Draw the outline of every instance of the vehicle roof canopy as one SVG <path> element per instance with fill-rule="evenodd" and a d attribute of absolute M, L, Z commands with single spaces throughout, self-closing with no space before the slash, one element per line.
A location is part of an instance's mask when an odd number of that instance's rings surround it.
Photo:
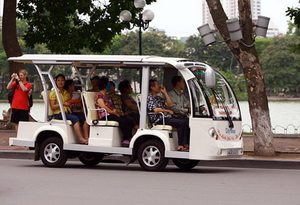
<path fill-rule="evenodd" d="M 81 55 L 53 54 L 27 54 L 17 57 L 12 57 L 8 58 L 8 61 L 13 61 L 13 62 L 34 64 L 41 65 L 71 65 L 77 67 L 92 67 L 96 66 L 113 67 L 137 67 L 146 66 L 155 67 L 159 66 L 168 67 L 175 67 L 180 62 L 189 62 L 190 60 L 183 58 L 176 58 L 153 56 L 129 55 Z"/>

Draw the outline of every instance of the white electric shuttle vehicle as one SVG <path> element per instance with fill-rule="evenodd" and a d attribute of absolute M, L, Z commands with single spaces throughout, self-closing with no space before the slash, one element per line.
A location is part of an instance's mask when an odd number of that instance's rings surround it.
<path fill-rule="evenodd" d="M 44 165 L 50 167 L 59 167 L 64 165 L 68 159 L 78 157 L 81 162 L 86 165 L 96 165 L 102 161 L 104 156 L 116 154 L 130 157 L 128 164 L 137 160 L 142 168 L 149 171 L 162 170 L 167 166 L 169 159 L 173 160 L 174 164 L 181 169 L 190 169 L 194 167 L 202 160 L 220 160 L 237 158 L 243 155 L 243 148 L 241 112 L 235 94 L 223 75 L 206 64 L 182 58 L 172 58 L 152 56 L 110 55 L 25 55 L 18 57 L 12 57 L 7 60 L 9 61 L 33 65 L 39 74 L 43 89 L 43 94 L 45 106 L 45 121 L 29 122 L 20 122 L 16 138 L 10 138 L 10 145 L 17 146 L 26 146 L 35 151 L 35 160 L 41 159 Z M 135 96 L 138 102 L 140 114 L 140 128 L 134 132 L 129 147 L 121 147 L 122 136 L 116 121 L 100 121 L 94 103 L 95 92 L 87 92 L 91 76 L 112 70 L 126 70 L 135 69 L 134 76 L 140 83 L 140 92 Z M 168 125 L 151 125 L 148 120 L 147 101 L 149 79 L 159 76 L 158 82 L 171 90 L 171 78 L 176 75 L 181 75 L 185 81 L 191 109 L 189 118 L 190 134 L 190 148 L 188 152 L 177 151 L 178 139 L 176 129 Z M 65 71 L 65 69 L 72 69 L 82 86 L 81 96 L 87 123 L 90 125 L 90 129 L 88 145 L 79 144 L 76 137 L 72 126 L 65 116 L 62 100 L 58 98 L 63 120 L 53 119 L 49 103 L 49 90 L 54 89 L 57 96 L 60 96 L 53 77 L 54 75 Z M 118 78 L 122 81 L 122 75 Z M 114 76 L 119 73 L 115 71 Z"/>

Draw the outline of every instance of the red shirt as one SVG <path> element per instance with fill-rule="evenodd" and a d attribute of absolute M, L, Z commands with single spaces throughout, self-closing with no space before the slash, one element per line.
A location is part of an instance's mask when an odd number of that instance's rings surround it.
<path fill-rule="evenodd" d="M 12 88 L 15 89 L 11 107 L 14 109 L 29 110 L 28 99 L 28 94 L 31 89 L 32 89 L 32 85 L 26 81 L 27 82 L 23 83 L 25 87 L 26 87 L 28 91 L 23 91 L 18 83 L 18 86 L 15 81 L 12 84 Z"/>

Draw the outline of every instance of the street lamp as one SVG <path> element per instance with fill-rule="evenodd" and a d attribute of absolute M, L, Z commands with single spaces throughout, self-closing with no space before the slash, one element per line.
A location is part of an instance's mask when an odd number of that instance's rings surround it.
<path fill-rule="evenodd" d="M 149 23 L 153 20 L 154 16 L 154 13 L 150 10 L 145 10 L 143 13 L 142 11 L 146 4 L 146 1 L 144 0 L 135 0 L 134 3 L 135 8 L 141 9 L 141 10 L 138 15 L 139 17 L 132 20 L 132 16 L 131 12 L 127 10 L 123 10 L 120 14 L 120 18 L 119 18 L 122 23 L 125 23 L 132 24 L 130 28 L 129 27 L 130 30 L 137 26 L 139 27 L 139 55 L 142 55 L 142 29 L 145 30 L 149 27 Z"/>

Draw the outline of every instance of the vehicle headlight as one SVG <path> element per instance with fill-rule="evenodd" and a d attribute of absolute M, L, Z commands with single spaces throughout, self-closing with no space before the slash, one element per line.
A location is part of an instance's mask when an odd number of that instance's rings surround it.
<path fill-rule="evenodd" d="M 215 138 L 216 134 L 216 132 L 214 128 L 211 128 L 209 131 L 209 135 L 214 138 Z"/>

